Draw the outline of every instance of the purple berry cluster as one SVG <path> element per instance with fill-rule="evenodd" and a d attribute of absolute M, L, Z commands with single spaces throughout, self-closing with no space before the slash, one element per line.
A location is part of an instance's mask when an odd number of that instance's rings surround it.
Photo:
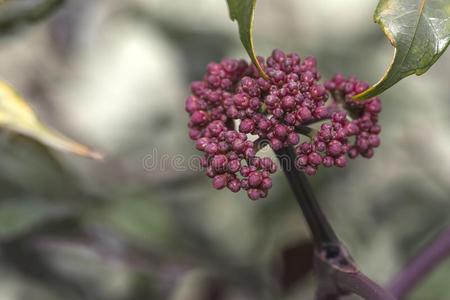
<path fill-rule="evenodd" d="M 330 80 L 325 83 L 325 89 L 331 93 L 331 99 L 327 104 L 327 108 L 329 112 L 329 117 L 321 124 L 319 129 L 310 141 L 306 141 L 300 144 L 296 149 L 297 158 L 296 165 L 299 169 L 303 169 L 307 175 L 314 175 L 320 165 L 327 167 L 335 166 L 344 168 L 347 164 L 347 157 L 351 158 L 355 158 L 359 155 L 370 159 L 374 153 L 374 149 L 380 145 L 380 140 L 379 135 L 382 129 L 378 124 L 378 115 L 381 111 L 381 102 L 379 98 L 375 97 L 363 102 L 359 102 L 352 99 L 355 95 L 360 93 L 368 88 L 367 83 L 360 81 L 353 77 L 347 79 L 341 74 L 337 74 Z"/>
<path fill-rule="evenodd" d="M 242 60 L 224 60 L 220 63 L 210 63 L 202 81 L 196 81 L 191 84 L 192 95 L 186 99 L 186 109 L 190 116 L 189 127 L 189 136 L 196 141 L 196 148 L 204 153 L 202 164 L 208 176 L 212 178 L 214 187 L 218 189 L 227 188 L 234 192 L 245 189 L 250 199 L 254 200 L 265 197 L 272 185 L 270 175 L 278 169 L 270 157 L 260 157 L 256 154 L 265 141 L 275 151 L 291 146 L 295 147 L 297 156 L 296 167 L 305 171 L 309 175 L 314 175 L 319 165 L 344 167 L 347 162 L 347 157 L 354 158 L 359 155 L 370 158 L 373 154 L 373 149 L 380 144 L 379 136 L 380 128 L 377 122 L 378 114 L 381 110 L 381 102 L 377 97 L 363 102 L 357 102 L 351 99 L 354 95 L 367 89 L 368 85 L 352 77 L 348 79 L 339 74 L 323 85 L 318 82 L 320 75 L 316 68 L 316 59 L 309 57 L 303 60 L 296 54 L 286 54 L 279 50 L 274 50 L 272 54 L 266 61 L 259 57 L 259 61 L 269 79 L 261 77 L 254 65 L 249 64 Z M 301 135 L 306 136 L 304 142 L 300 140 Z M 319 129 L 313 128 L 317 124 Z"/>

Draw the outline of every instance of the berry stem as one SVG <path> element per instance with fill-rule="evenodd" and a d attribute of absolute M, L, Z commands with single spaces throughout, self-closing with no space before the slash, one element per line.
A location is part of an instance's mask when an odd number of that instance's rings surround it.
<path fill-rule="evenodd" d="M 355 294 L 360 296 L 367 300 L 396 300 L 391 294 L 362 273 L 354 262 L 348 251 L 343 245 L 338 238 L 321 209 L 314 194 L 313 190 L 305 174 L 295 167 L 295 150 L 291 147 L 286 147 L 276 151 L 276 154 L 302 212 L 311 231 L 315 248 L 314 264 L 314 268 L 318 282 L 318 286 L 316 294 L 316 300 L 338 300 L 342 296 L 350 294 Z"/>
<path fill-rule="evenodd" d="M 450 256 L 450 227 L 438 235 L 438 237 L 427 246 L 415 257 L 407 264 L 405 268 L 398 273 L 390 283 L 388 288 L 398 299 L 402 299 L 422 280 L 434 269 L 441 264 L 444 260 Z"/>
<path fill-rule="evenodd" d="M 292 190 L 310 228 L 316 248 L 323 249 L 327 249 L 334 245 L 339 245 L 340 243 L 335 233 L 321 209 L 317 201 L 312 188 L 305 174 L 297 169 L 295 166 L 295 150 L 291 147 L 286 147 L 275 152 L 280 162 L 282 168 L 288 180 Z"/>

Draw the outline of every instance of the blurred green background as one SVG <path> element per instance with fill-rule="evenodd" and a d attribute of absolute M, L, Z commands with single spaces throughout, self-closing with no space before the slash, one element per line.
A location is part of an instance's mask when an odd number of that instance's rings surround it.
<path fill-rule="evenodd" d="M 96 299 L 115 300 L 160 299 L 187 300 L 312 299 L 314 291 L 309 234 L 281 171 L 274 176 L 274 186 L 267 199 L 251 202 L 245 195 L 211 189 L 209 178 L 197 171 L 189 169 L 184 159 L 198 154 L 187 136 L 187 115 L 184 111 L 184 100 L 189 94 L 189 82 L 201 78 L 208 62 L 228 57 L 247 58 L 237 36 L 237 26 L 229 20 L 225 0 L 102 0 L 66 0 L 55 12 L 39 22 L 2 22 L 12 15 L 0 13 L 0 31 L 0 78 L 9 82 L 27 99 L 43 120 L 74 138 L 105 153 L 106 160 L 99 162 L 54 152 L 26 138 L 2 131 L 0 139 L 0 300 Z M 311 181 L 332 224 L 366 274 L 383 284 L 387 282 L 415 252 L 440 230 L 450 224 L 450 56 L 447 52 L 424 76 L 407 78 L 383 95 L 382 144 L 372 160 L 353 160 L 346 169 L 322 169 Z M 258 54 L 268 56 L 273 48 L 317 57 L 324 79 L 339 71 L 347 75 L 354 74 L 373 83 L 379 78 L 390 61 L 393 50 L 379 29 L 371 20 L 377 1 L 352 0 L 330 1 L 260 0 L 256 11 L 255 40 Z M 409 297 L 414 300 L 450 300 L 450 262 L 446 262 Z M 26 8 L 38 0 L 15 0 Z"/>

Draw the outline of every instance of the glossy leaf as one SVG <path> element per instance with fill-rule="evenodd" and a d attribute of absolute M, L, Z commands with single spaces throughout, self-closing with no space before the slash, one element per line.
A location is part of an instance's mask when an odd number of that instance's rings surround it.
<path fill-rule="evenodd" d="M 395 52 L 393 60 L 387 71 L 380 81 L 364 92 L 354 97 L 357 99 L 366 99 L 377 95 L 391 87 L 403 78 L 413 74 L 420 75 L 426 72 L 438 59 L 445 51 L 450 41 L 450 0 L 381 0 L 376 9 L 374 17 L 376 23 L 378 23 L 391 43 L 395 48 Z"/>
<path fill-rule="evenodd" d="M 256 56 L 254 48 L 253 39 L 253 27 L 254 13 L 256 4 L 256 0 L 227 0 L 228 7 L 231 20 L 236 20 L 238 24 L 240 38 L 243 45 L 251 59 L 258 69 L 262 77 L 268 78 L 259 63 Z"/>
<path fill-rule="evenodd" d="M 76 142 L 49 128 L 38 120 L 38 119 L 30 107 L 10 86 L 5 83 L 0 81 L 0 127 L 4 127 L 10 130 L 30 137 L 46 145 L 51 148 L 72 153 L 78 155 L 96 159 L 101 159 L 102 155 L 92 150 L 87 147 Z"/>

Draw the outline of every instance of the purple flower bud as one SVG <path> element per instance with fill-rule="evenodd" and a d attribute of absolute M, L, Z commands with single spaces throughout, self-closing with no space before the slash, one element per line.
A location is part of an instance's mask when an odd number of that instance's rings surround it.
<path fill-rule="evenodd" d="M 342 143 L 336 140 L 333 140 L 328 144 L 327 151 L 328 154 L 335 157 L 340 155 L 342 152 Z"/>
<path fill-rule="evenodd" d="M 321 85 L 316 85 L 311 88 L 311 96 L 316 99 L 319 99 L 323 97 L 326 93 L 326 92 L 325 88 Z"/>
<path fill-rule="evenodd" d="M 243 177 L 248 177 L 250 173 L 250 168 L 247 166 L 242 166 L 240 172 Z"/>
<path fill-rule="evenodd" d="M 235 173 L 239 171 L 241 167 L 241 164 L 239 160 L 235 159 L 236 160 L 231 160 L 228 164 L 228 169 L 231 173 Z"/>
<path fill-rule="evenodd" d="M 252 148 L 247 148 L 245 151 L 245 157 L 248 159 L 253 158 L 256 154 L 254 149 Z"/>
<path fill-rule="evenodd" d="M 214 155 L 218 153 L 219 149 L 218 145 L 215 143 L 211 143 L 207 144 L 205 148 L 205 152 L 211 155 Z"/>
<path fill-rule="evenodd" d="M 381 127 L 378 125 L 374 125 L 370 128 L 370 132 L 374 134 L 379 134 L 381 131 Z"/>
<path fill-rule="evenodd" d="M 211 162 L 211 164 L 214 169 L 214 170 L 219 171 L 223 170 L 226 168 L 228 161 L 227 157 L 225 155 L 221 154 L 214 156 Z"/>
<path fill-rule="evenodd" d="M 260 174 L 256 172 L 252 172 L 249 176 L 248 178 L 249 186 L 252 187 L 258 187 L 262 182 L 262 178 L 261 174 Z"/>
<path fill-rule="evenodd" d="M 298 110 L 297 115 L 297 119 L 301 122 L 306 122 L 310 120 L 311 120 L 312 116 L 311 112 L 308 108 L 304 107 L 302 107 Z"/>
<path fill-rule="evenodd" d="M 316 168 L 309 165 L 308 166 L 307 165 L 305 169 L 304 169 L 306 174 L 310 176 L 314 176 L 316 174 L 317 170 Z"/>
<path fill-rule="evenodd" d="M 239 116 L 239 112 L 235 106 L 232 106 L 227 109 L 226 113 L 229 118 L 235 119 Z"/>
<path fill-rule="evenodd" d="M 323 159 L 323 165 L 328 168 L 334 165 L 334 160 L 333 158 L 329 156 L 325 156 Z"/>
<path fill-rule="evenodd" d="M 241 139 L 235 139 L 233 143 L 232 142 L 232 147 L 234 151 L 239 152 L 245 151 L 244 150 L 245 146 L 245 142 Z"/>
<path fill-rule="evenodd" d="M 295 116 L 295 115 L 296 114 L 291 112 L 286 114 L 284 119 L 287 125 L 291 125 L 292 126 L 296 124 L 297 122 L 297 120 Z"/>
<path fill-rule="evenodd" d="M 299 135 L 297 133 L 291 132 L 293 133 L 289 133 L 288 138 L 288 140 L 289 144 L 293 145 L 297 145 L 299 143 L 300 139 Z"/>
<path fill-rule="evenodd" d="M 308 67 L 309 68 L 315 68 L 317 64 L 316 58 L 315 58 L 311 56 L 307 57 L 306 57 L 304 61 L 304 65 Z"/>
<path fill-rule="evenodd" d="M 318 153 L 314 152 L 313 152 L 308 155 L 308 161 L 311 165 L 316 166 L 320 165 L 322 162 L 322 158 Z"/>
<path fill-rule="evenodd" d="M 261 105 L 261 101 L 257 98 L 256 99 L 255 97 L 250 99 L 249 105 L 252 110 L 257 111 L 260 107 Z"/>
<path fill-rule="evenodd" d="M 252 200 L 259 200 L 257 199 L 261 198 L 261 194 L 260 190 L 252 188 L 247 191 L 248 197 Z"/>
<path fill-rule="evenodd" d="M 285 138 L 288 132 L 286 126 L 285 126 L 281 124 L 277 124 L 274 129 L 275 136 L 280 139 L 281 139 Z"/>
<path fill-rule="evenodd" d="M 213 166 L 208 166 L 206 171 L 206 175 L 211 178 L 212 178 L 217 175 L 216 174 L 216 173 L 212 167 Z"/>
<path fill-rule="evenodd" d="M 345 128 L 341 128 L 336 131 L 336 134 L 335 138 L 341 140 L 347 137 L 347 132 Z"/>
<path fill-rule="evenodd" d="M 272 58 L 277 62 L 281 62 L 285 60 L 286 58 L 286 56 L 284 52 L 278 49 L 274 49 L 276 50 L 273 50 L 272 54 Z"/>
<path fill-rule="evenodd" d="M 326 150 L 326 144 L 324 142 L 320 141 L 319 141 L 315 143 L 316 150 L 320 152 L 322 152 Z"/>
<path fill-rule="evenodd" d="M 378 147 L 380 144 L 380 140 L 379 136 L 375 135 L 376 134 L 371 134 L 368 139 L 368 141 L 371 147 Z"/>
<path fill-rule="evenodd" d="M 314 110 L 314 116 L 317 118 L 321 119 L 328 118 L 328 117 L 330 114 L 328 110 L 325 106 L 320 106 Z"/>
<path fill-rule="evenodd" d="M 199 151 L 204 151 L 206 147 L 209 143 L 209 139 L 205 137 L 201 137 L 203 138 L 199 138 L 196 142 L 196 149 L 201 150 Z"/>
<path fill-rule="evenodd" d="M 210 74 L 215 75 L 219 75 L 221 73 L 222 69 L 222 65 L 217 63 L 212 62 L 207 65 L 207 72 Z"/>
<path fill-rule="evenodd" d="M 191 83 L 191 89 L 192 93 L 198 96 L 202 94 L 207 87 L 206 83 L 202 81 L 195 81 Z"/>
<path fill-rule="evenodd" d="M 286 96 L 282 98 L 281 106 L 282 108 L 289 111 L 295 108 L 296 102 L 294 97 L 290 96 Z"/>
<path fill-rule="evenodd" d="M 341 123 L 345 121 L 346 119 L 347 114 L 344 112 L 336 112 L 332 114 L 332 121 L 334 122 Z"/>
<path fill-rule="evenodd" d="M 233 100 L 235 105 L 239 108 L 243 109 L 247 108 L 249 103 L 249 98 L 244 94 L 241 93 L 234 95 Z"/>
<path fill-rule="evenodd" d="M 366 90 L 366 89 L 370 87 L 369 86 L 367 83 L 363 82 L 358 82 L 355 87 L 354 89 L 355 93 L 359 94 L 360 93 L 361 93 Z"/>
<path fill-rule="evenodd" d="M 287 77 L 287 81 L 290 82 L 290 81 L 294 82 L 298 82 L 299 80 L 299 76 L 295 73 L 290 73 Z"/>
<path fill-rule="evenodd" d="M 353 92 L 354 87 L 353 83 L 349 82 L 347 82 L 344 87 L 344 91 L 347 93 L 349 93 Z"/>
<path fill-rule="evenodd" d="M 376 99 L 372 100 L 366 104 L 366 106 L 367 110 L 371 113 L 376 113 L 374 114 L 381 112 L 381 103 L 379 99 L 378 98 L 374 98 Z"/>
<path fill-rule="evenodd" d="M 275 108 L 272 113 L 274 117 L 279 118 L 280 118 L 284 115 L 284 111 L 280 108 Z"/>
<path fill-rule="evenodd" d="M 210 86 L 214 88 L 218 88 L 220 85 L 221 81 L 219 76 L 213 75 L 211 75 L 207 77 L 207 81 Z"/>
<path fill-rule="evenodd" d="M 363 155 L 362 156 L 366 158 L 370 158 L 373 157 L 374 153 L 374 150 L 371 148 L 370 148 L 361 154 Z"/>
<path fill-rule="evenodd" d="M 363 152 L 367 150 L 369 146 L 369 143 L 367 139 L 362 138 L 358 138 L 356 143 L 361 153 L 362 152 Z"/>
<path fill-rule="evenodd" d="M 299 148 L 301 152 L 301 153 L 306 154 L 310 153 L 311 152 L 313 147 L 312 146 L 311 144 L 307 142 L 303 142 L 300 146 L 300 148 Z"/>
<path fill-rule="evenodd" d="M 348 135 L 350 136 L 358 134 L 360 130 L 359 129 L 359 128 L 355 123 L 351 122 L 352 123 L 348 123 L 345 128 L 347 132 Z"/>
<path fill-rule="evenodd" d="M 302 74 L 301 75 L 300 79 L 302 79 L 300 80 L 309 84 L 313 82 L 314 80 L 314 76 L 312 72 L 308 71 L 307 71 Z"/>
<path fill-rule="evenodd" d="M 354 146 L 350 148 L 348 152 L 348 156 L 353 159 L 357 157 L 359 155 L 359 151 L 358 151 L 357 147 Z"/>
<path fill-rule="evenodd" d="M 261 119 L 258 123 L 258 125 L 257 125 L 259 129 L 260 129 L 264 132 L 269 129 L 271 125 L 270 121 L 269 121 L 266 119 Z"/>
<path fill-rule="evenodd" d="M 220 121 L 217 120 L 213 121 L 207 127 L 212 136 L 218 136 L 225 128 L 224 124 Z"/>
<path fill-rule="evenodd" d="M 269 94 L 265 99 L 265 104 L 269 107 L 273 107 L 280 101 L 279 98 L 273 95 Z"/>
<path fill-rule="evenodd" d="M 204 125 L 209 119 L 209 118 L 208 114 L 204 111 L 195 111 L 191 116 L 191 122 L 195 125 Z"/>
<path fill-rule="evenodd" d="M 305 167 L 308 163 L 308 156 L 306 155 L 300 155 L 297 157 L 295 162 L 297 167 L 301 168 Z"/>
<path fill-rule="evenodd" d="M 270 141 L 270 144 L 273 150 L 275 151 L 279 150 L 283 148 L 283 144 L 280 140 L 276 138 L 272 138 Z"/>
<path fill-rule="evenodd" d="M 225 175 L 218 175 L 213 178 L 213 187 L 217 189 L 222 189 L 227 186 L 227 176 Z"/>
<path fill-rule="evenodd" d="M 201 109 L 201 106 L 198 101 L 200 100 L 196 97 L 192 95 L 186 99 L 185 106 L 186 111 L 190 113 L 194 113 L 196 111 Z"/>
<path fill-rule="evenodd" d="M 341 167 L 341 168 L 346 166 L 347 162 L 346 156 L 342 155 L 337 158 L 336 158 L 334 162 L 336 166 Z"/>
<path fill-rule="evenodd" d="M 261 187 L 266 190 L 269 190 L 272 186 L 272 182 L 271 178 L 267 178 L 269 177 L 262 179 Z"/>
<path fill-rule="evenodd" d="M 231 88 L 233 84 L 233 83 L 230 79 L 226 78 L 221 80 L 220 87 L 225 90 L 227 90 L 231 89 Z"/>
<path fill-rule="evenodd" d="M 284 72 L 280 70 L 272 70 L 268 75 L 277 83 L 282 83 L 280 82 L 284 81 L 285 77 L 286 76 Z"/>
<path fill-rule="evenodd" d="M 227 186 L 231 191 L 235 193 L 239 191 L 241 187 L 241 184 L 239 180 L 237 179 L 233 179 L 228 182 Z"/>
<path fill-rule="evenodd" d="M 240 132 L 245 133 L 249 133 L 253 132 L 255 125 L 254 121 L 251 119 L 245 119 L 243 120 L 242 120 L 239 126 L 239 128 Z"/>

